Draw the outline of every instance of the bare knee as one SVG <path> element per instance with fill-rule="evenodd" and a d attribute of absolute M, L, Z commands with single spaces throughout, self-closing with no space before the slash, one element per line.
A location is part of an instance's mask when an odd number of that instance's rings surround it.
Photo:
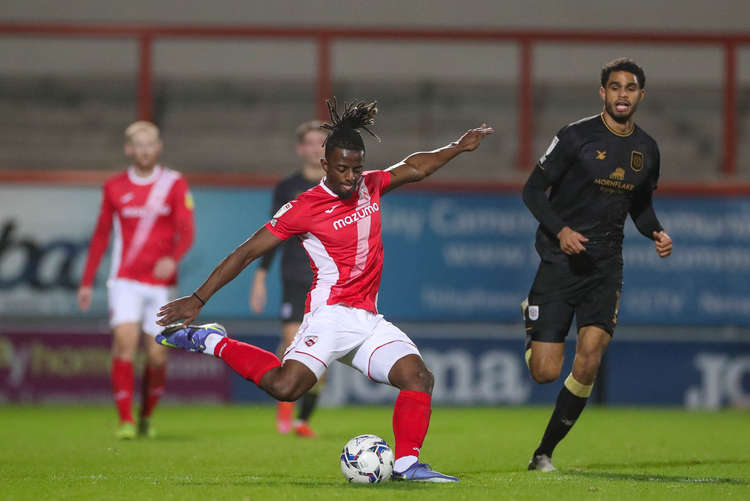
<path fill-rule="evenodd" d="M 573 369 L 574 376 L 581 384 L 592 384 L 594 381 L 598 372 L 601 362 L 601 357 L 599 353 L 578 352 L 576 356 Z"/>
<path fill-rule="evenodd" d="M 420 357 L 417 363 L 408 363 L 405 359 L 403 364 L 397 363 L 390 372 L 389 377 L 391 384 L 402 390 L 411 391 L 416 391 L 424 393 L 431 394 L 434 386 L 434 377 L 432 373 L 424 364 Z"/>
<path fill-rule="evenodd" d="M 419 389 L 415 390 L 425 393 L 431 394 L 433 390 L 434 386 L 434 376 L 430 370 L 424 366 L 416 371 L 414 375 L 414 383 Z"/>
<path fill-rule="evenodd" d="M 299 399 L 304 392 L 298 383 L 286 377 L 280 377 L 271 380 L 266 384 L 264 384 L 264 388 L 271 396 L 280 401 L 295 401 Z"/>
<path fill-rule="evenodd" d="M 556 381 L 559 377 L 561 372 L 564 359 L 564 343 L 552 342 L 532 341 L 530 357 L 528 360 L 530 374 L 533 380 L 540 384 L 546 384 Z"/>
<path fill-rule="evenodd" d="M 559 378 L 561 370 L 561 366 L 557 364 L 544 363 L 536 364 L 532 363 L 530 366 L 530 373 L 533 380 L 540 384 L 547 384 L 555 381 Z"/>
<path fill-rule="evenodd" d="M 265 373 L 259 382 L 259 386 L 274 398 L 280 401 L 296 401 L 314 385 L 317 381 L 315 374 L 304 365 L 296 361 L 292 360 L 286 364 L 272 369 Z"/>
<path fill-rule="evenodd" d="M 113 357 L 123 360 L 131 361 L 135 358 L 135 354 L 137 350 L 140 332 L 137 324 L 121 324 L 114 327 L 112 350 Z"/>

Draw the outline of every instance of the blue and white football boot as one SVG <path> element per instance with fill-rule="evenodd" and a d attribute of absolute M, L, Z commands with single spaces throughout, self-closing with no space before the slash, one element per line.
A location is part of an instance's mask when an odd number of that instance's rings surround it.
<path fill-rule="evenodd" d="M 176 323 L 167 326 L 162 332 L 154 338 L 157 343 L 167 347 L 178 348 L 191 352 L 198 353 L 204 353 L 213 355 L 213 349 L 220 338 L 228 336 L 226 330 L 221 324 L 216 323 L 212 323 L 200 325 L 190 325 L 186 328 L 180 323 Z"/>
<path fill-rule="evenodd" d="M 417 462 L 408 467 L 404 472 L 400 473 L 394 472 L 392 476 L 393 480 L 399 480 L 440 483 L 453 482 L 458 482 L 458 478 L 453 476 L 445 475 L 432 469 L 429 464 Z"/>

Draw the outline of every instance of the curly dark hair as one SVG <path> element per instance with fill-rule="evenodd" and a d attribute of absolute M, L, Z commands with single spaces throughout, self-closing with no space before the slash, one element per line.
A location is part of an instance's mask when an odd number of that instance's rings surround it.
<path fill-rule="evenodd" d="M 375 125 L 375 116 L 378 110 L 376 101 L 369 102 L 361 101 L 356 101 L 346 104 L 342 115 L 338 114 L 336 97 L 326 100 L 330 117 L 330 122 L 323 124 L 321 128 L 331 131 L 325 142 L 325 152 L 326 158 L 336 148 L 349 149 L 365 151 L 365 145 L 359 129 L 366 131 L 380 142 L 380 138 L 369 128 Z"/>
<path fill-rule="evenodd" d="M 604 65 L 601 70 L 601 86 L 606 87 L 610 74 L 617 71 L 625 71 L 635 75 L 641 89 L 645 89 L 646 77 L 643 68 L 641 67 L 631 59 L 626 57 L 623 57 L 612 60 Z"/>

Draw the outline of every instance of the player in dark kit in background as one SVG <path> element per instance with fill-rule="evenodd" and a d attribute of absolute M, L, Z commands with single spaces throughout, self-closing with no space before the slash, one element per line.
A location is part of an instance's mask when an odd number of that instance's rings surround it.
<path fill-rule="evenodd" d="M 289 239 L 281 245 L 283 252 L 281 264 L 282 290 L 282 302 L 280 315 L 282 324 L 282 337 L 278 352 L 279 356 L 283 356 L 300 327 L 304 316 L 307 293 L 311 286 L 313 275 L 310 265 L 310 261 L 303 247 L 297 239 Z M 320 162 L 324 155 L 324 144 L 327 134 L 321 121 L 309 121 L 298 125 L 296 132 L 297 142 L 296 153 L 303 161 L 303 165 L 298 171 L 282 180 L 275 188 L 270 213 L 272 217 L 287 202 L 295 199 L 302 193 L 319 184 L 324 174 Z M 267 301 L 267 274 L 278 248 L 274 248 L 271 252 L 264 255 L 254 276 L 249 299 L 251 311 L 261 313 L 265 308 Z M 293 426 L 295 433 L 302 437 L 314 437 L 315 433 L 309 425 L 309 420 L 317 404 L 318 398 L 324 381 L 321 380 L 301 398 L 298 417 Z M 292 430 L 292 418 L 295 402 L 278 402 L 276 423 L 278 432 L 284 434 Z"/>
<path fill-rule="evenodd" d="M 624 223 L 629 212 L 639 232 L 654 241 L 658 255 L 663 258 L 671 254 L 672 242 L 658 221 L 652 205 L 652 193 L 657 187 L 660 165 L 659 151 L 656 142 L 634 123 L 634 114 L 645 93 L 645 75 L 642 69 L 629 58 L 613 60 L 602 68 L 600 94 L 604 103 L 603 113 L 573 123 L 561 129 L 531 174 L 523 190 L 523 200 L 540 224 L 536 237 L 536 246 L 541 262 L 529 295 L 522 305 L 527 334 L 526 359 L 532 378 L 539 383 L 551 383 L 559 377 L 564 359 L 564 341 L 575 314 L 578 334 L 573 368 L 558 396 L 555 408 L 542 439 L 529 464 L 529 470 L 554 471 L 551 458 L 555 446 L 563 439 L 580 415 L 591 392 L 601 359 L 615 331 L 622 283 L 622 247 Z"/>

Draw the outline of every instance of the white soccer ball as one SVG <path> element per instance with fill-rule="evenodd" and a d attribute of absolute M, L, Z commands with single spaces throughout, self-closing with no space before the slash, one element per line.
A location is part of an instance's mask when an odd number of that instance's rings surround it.
<path fill-rule="evenodd" d="M 343 449 L 340 462 L 342 472 L 348 481 L 356 483 L 377 483 L 389 480 L 392 476 L 394 461 L 393 451 L 383 439 L 375 435 L 360 435 L 350 440 Z"/>

